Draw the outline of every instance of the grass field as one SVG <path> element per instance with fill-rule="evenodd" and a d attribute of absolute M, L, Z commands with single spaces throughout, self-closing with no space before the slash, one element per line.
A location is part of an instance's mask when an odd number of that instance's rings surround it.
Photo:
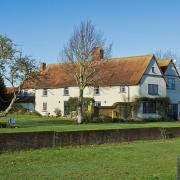
<path fill-rule="evenodd" d="M 172 180 L 176 179 L 176 163 L 178 155 L 180 155 L 180 138 L 175 139 L 155 141 L 142 141 L 130 143 L 114 144 L 95 146 L 71 147 L 46 149 L 0 154 L 0 179 L 16 180 L 27 179 L 39 180 L 40 179 L 71 179 L 75 180 L 84 179 L 89 180 L 95 179 L 99 180 L 104 179 L 115 179 L 148 180 Z"/>
<path fill-rule="evenodd" d="M 0 133 L 18 132 L 35 131 L 74 131 L 79 130 L 108 129 L 130 128 L 151 127 L 180 127 L 180 123 L 179 121 L 175 122 L 135 122 L 113 123 L 92 123 L 77 125 L 75 121 L 70 120 L 61 118 L 57 118 L 43 117 L 35 115 L 21 115 L 15 114 L 17 115 L 9 115 L 6 117 L 0 118 L 0 122 L 8 122 L 9 117 L 14 117 L 16 121 L 16 126 L 18 126 L 18 128 L 9 128 L 3 129 L 5 128 L 0 128 Z"/>

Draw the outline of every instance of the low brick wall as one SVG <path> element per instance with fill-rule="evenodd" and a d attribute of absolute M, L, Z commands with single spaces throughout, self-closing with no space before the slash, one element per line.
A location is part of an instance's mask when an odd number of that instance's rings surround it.
<path fill-rule="evenodd" d="M 168 139 L 169 136 L 169 138 L 174 137 L 180 137 L 180 127 L 172 127 L 168 128 L 163 128 L 165 131 Z"/>
<path fill-rule="evenodd" d="M 36 132 L 14 133 L 0 133 L 0 152 L 20 150 L 35 149 L 46 147 L 52 147 L 57 146 L 64 147 L 62 146 L 85 145 L 98 144 L 111 143 L 126 142 L 140 140 L 156 140 L 160 139 L 164 137 L 168 138 L 175 137 L 180 137 L 180 127 L 176 127 L 174 128 L 140 128 L 124 129 L 102 130 L 75 131 L 63 132 Z"/>
<path fill-rule="evenodd" d="M 0 152 L 9 151 L 21 150 L 36 149 L 44 147 L 50 147 L 54 146 L 54 132 L 25 132 L 21 133 L 0 133 Z"/>
<path fill-rule="evenodd" d="M 60 132 L 56 133 L 55 140 L 55 144 L 58 146 L 80 145 L 100 144 L 109 143 L 121 142 L 125 142 L 139 140 L 153 140 L 160 139 L 161 137 L 160 129 L 158 128 L 134 128 L 130 129 L 124 129 L 104 130 L 93 130 L 87 131 L 67 132 Z"/>

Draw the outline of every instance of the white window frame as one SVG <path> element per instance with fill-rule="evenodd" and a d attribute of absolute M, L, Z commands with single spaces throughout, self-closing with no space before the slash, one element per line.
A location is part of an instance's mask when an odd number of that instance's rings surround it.
<path fill-rule="evenodd" d="M 64 96 L 69 96 L 69 88 L 68 87 L 64 87 Z"/>
<path fill-rule="evenodd" d="M 97 87 L 94 87 L 94 95 L 100 95 L 100 90 L 99 86 L 95 86 Z"/>
<path fill-rule="evenodd" d="M 148 94 L 151 95 L 158 95 L 158 88 L 159 90 L 158 84 L 148 84 Z M 157 89 L 157 93 L 156 91 Z"/>
<path fill-rule="evenodd" d="M 42 91 L 43 96 L 48 96 L 48 90 L 47 89 L 43 89 L 43 93 Z"/>
<path fill-rule="evenodd" d="M 28 96 L 28 90 L 27 89 L 23 91 L 23 96 Z"/>
<path fill-rule="evenodd" d="M 167 87 L 168 89 L 170 89 L 170 90 L 175 90 L 176 85 L 175 85 L 175 78 L 169 78 L 167 80 L 168 81 L 168 86 Z M 173 80 L 173 81 L 172 81 Z M 171 83 L 170 83 L 171 82 Z M 172 83 L 173 82 L 173 83 Z"/>
<path fill-rule="evenodd" d="M 95 101 L 94 104 L 95 107 L 97 107 L 101 106 L 101 101 Z"/>
<path fill-rule="evenodd" d="M 126 93 L 126 86 L 120 86 L 119 89 L 120 91 L 118 92 L 122 93 Z"/>
<path fill-rule="evenodd" d="M 47 112 L 47 102 L 43 102 L 42 106 L 42 110 L 43 112 Z"/>

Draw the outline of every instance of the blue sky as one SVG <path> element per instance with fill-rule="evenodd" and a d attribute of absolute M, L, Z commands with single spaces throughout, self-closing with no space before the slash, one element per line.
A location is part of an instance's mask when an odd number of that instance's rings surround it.
<path fill-rule="evenodd" d="M 116 57 L 149 54 L 154 52 L 158 49 L 165 50 L 170 49 L 176 52 L 180 55 L 180 0 L 0 0 L 0 34 L 6 35 L 14 41 L 25 54 L 30 55 L 37 59 L 39 61 L 43 61 L 49 63 L 56 63 L 59 57 L 59 53 L 71 34 L 74 26 L 85 20 L 91 20 L 98 30 L 100 30 L 104 33 L 104 37 L 110 42 L 113 42 L 112 56 Z"/>

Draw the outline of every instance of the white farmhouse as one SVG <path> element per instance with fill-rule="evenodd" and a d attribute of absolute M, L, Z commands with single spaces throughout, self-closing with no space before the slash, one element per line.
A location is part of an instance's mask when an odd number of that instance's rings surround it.
<path fill-rule="evenodd" d="M 106 60 L 103 57 L 102 50 L 98 47 L 95 52 L 96 61 L 101 61 L 101 68 L 98 74 L 101 80 L 96 87 L 86 87 L 84 93 L 84 97 L 92 97 L 95 101 L 95 106 L 110 107 L 119 102 L 133 102 L 136 98 L 145 97 L 150 98 L 169 97 L 171 101 L 168 112 L 171 117 L 175 118 L 179 118 L 180 110 L 180 77 L 172 60 L 166 60 L 157 61 L 154 55 L 137 56 L 121 58 L 114 58 Z M 35 110 L 43 115 L 55 115 L 54 109 L 59 108 L 64 116 L 69 113 L 67 103 L 69 97 L 78 97 L 79 90 L 73 78 L 63 70 L 64 64 L 50 64 L 46 66 L 46 64 L 42 64 L 40 70 L 43 78 L 34 85 L 28 88 L 35 88 Z M 150 101 L 142 102 L 139 108 L 137 115 L 140 118 L 154 118 L 159 117 L 157 110 L 158 106 L 156 101 Z"/>

